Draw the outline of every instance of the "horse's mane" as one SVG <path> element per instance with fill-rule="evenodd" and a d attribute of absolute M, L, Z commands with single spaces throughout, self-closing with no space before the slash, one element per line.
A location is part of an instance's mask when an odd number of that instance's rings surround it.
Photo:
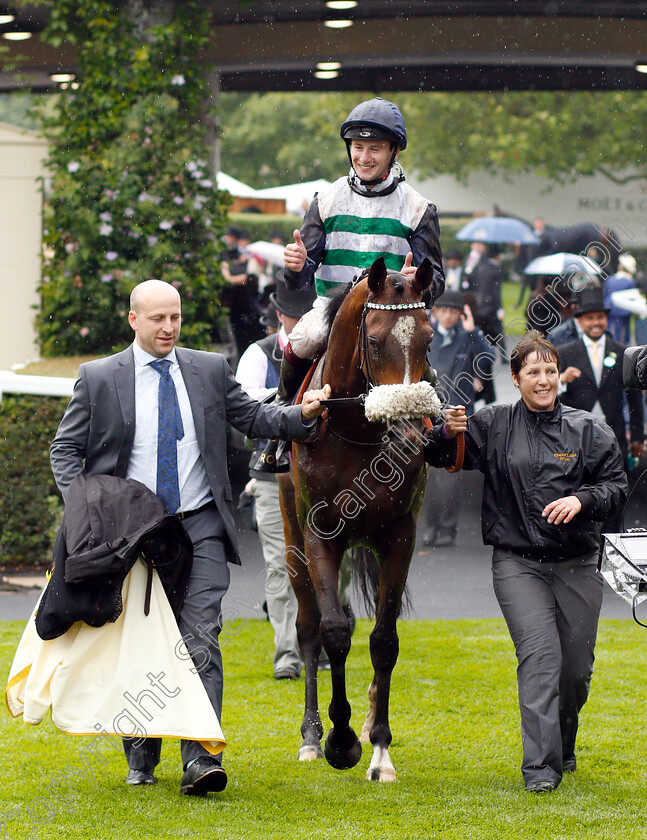
<path fill-rule="evenodd" d="M 345 288 L 333 296 L 328 302 L 326 306 L 325 319 L 325 324 L 329 334 L 336 316 L 344 301 L 348 294 L 355 284 L 354 281 L 348 283 Z"/>

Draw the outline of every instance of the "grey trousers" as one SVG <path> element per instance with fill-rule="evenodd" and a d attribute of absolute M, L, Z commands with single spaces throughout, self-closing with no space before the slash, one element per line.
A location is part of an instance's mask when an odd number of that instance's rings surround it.
<path fill-rule="evenodd" d="M 559 783 L 562 777 L 564 760 L 574 758 L 579 713 L 588 697 L 594 661 L 594 648 L 602 599 L 603 580 L 596 568 L 597 554 L 556 563 L 532 561 L 499 549 L 494 549 L 492 565 L 494 589 L 514 644 L 518 662 L 517 675 L 523 749 L 522 772 L 526 785 L 541 780 Z"/>
<path fill-rule="evenodd" d="M 255 499 L 259 535 L 262 547 L 266 573 L 265 590 L 269 619 L 273 629 L 275 650 L 273 660 L 274 672 L 284 669 L 289 669 L 300 675 L 302 667 L 302 660 L 299 648 L 296 628 L 297 602 L 290 580 L 286 564 L 284 532 L 279 500 L 279 489 L 276 481 L 270 482 L 254 479 L 251 484 L 251 491 Z"/>
<path fill-rule="evenodd" d="M 449 473 L 445 468 L 432 468 L 428 471 L 427 488 L 424 503 L 426 510 L 426 526 L 434 527 L 439 531 L 456 533 L 461 509 L 461 496 L 463 489 L 464 472 Z"/>
<path fill-rule="evenodd" d="M 222 625 L 221 600 L 229 588 L 230 572 L 226 558 L 224 545 L 225 531 L 223 521 L 214 507 L 182 521 L 193 544 L 193 564 L 186 595 L 180 615 L 179 629 L 187 651 L 192 659 L 219 720 L 221 720 L 223 685 L 222 658 L 218 638 Z M 162 739 L 148 738 L 139 742 L 123 738 L 124 748 L 129 768 L 151 772 L 160 761 Z M 192 759 L 210 753 L 196 741 L 181 740 L 181 754 L 184 767 Z M 214 758 L 220 764 L 222 754 Z M 136 651 L 136 639 L 132 646 Z M 145 651 L 140 651 L 141 655 L 145 658 Z"/>

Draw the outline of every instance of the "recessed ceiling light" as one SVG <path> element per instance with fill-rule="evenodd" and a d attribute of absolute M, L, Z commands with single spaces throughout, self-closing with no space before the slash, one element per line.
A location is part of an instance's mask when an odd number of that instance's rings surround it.
<path fill-rule="evenodd" d="M 331 79 L 339 77 L 339 72 L 335 70 L 319 70 L 314 73 L 316 78 L 323 79 Z"/>
<path fill-rule="evenodd" d="M 70 82 L 74 80 L 75 76 L 73 73 L 54 73 L 50 75 L 50 79 L 54 82 Z"/>
<path fill-rule="evenodd" d="M 640 73 L 647 73 L 647 63 L 639 63 L 635 65 L 635 70 Z"/>
<path fill-rule="evenodd" d="M 353 25 L 353 21 L 349 19 L 337 19 L 333 20 L 328 20 L 324 21 L 324 26 L 331 28 L 340 29 L 347 28 Z"/>
<path fill-rule="evenodd" d="M 10 23 L 14 21 L 15 20 L 15 16 L 11 14 L 0 14 L 0 25 L 2 25 Z"/>
<path fill-rule="evenodd" d="M 354 8 L 358 5 L 358 0 L 327 0 L 326 6 L 332 9 L 339 10 L 344 10 Z"/>
<path fill-rule="evenodd" d="M 329 62 L 318 62 L 316 65 L 317 70 L 324 71 L 329 71 L 338 70 L 342 67 L 341 62 L 331 61 Z"/>
<path fill-rule="evenodd" d="M 31 38 L 33 33 L 25 31 L 14 31 L 12 32 L 7 32 L 3 33 L 3 37 L 8 40 L 17 41 L 27 40 L 27 39 Z"/>

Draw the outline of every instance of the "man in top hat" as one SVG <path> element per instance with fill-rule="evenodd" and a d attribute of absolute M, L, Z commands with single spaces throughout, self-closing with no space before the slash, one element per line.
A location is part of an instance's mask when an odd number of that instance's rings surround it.
<path fill-rule="evenodd" d="M 248 487 L 255 500 L 257 525 L 263 552 L 266 573 L 265 592 L 268 615 L 274 631 L 275 651 L 273 661 L 274 679 L 299 679 L 302 665 L 296 630 L 297 602 L 291 586 L 285 560 L 285 545 L 276 474 L 256 469 L 263 456 L 264 440 L 252 454 L 250 462 L 250 480 Z M 248 395 L 261 401 L 278 386 L 283 350 L 288 340 L 288 335 L 303 314 L 311 309 L 316 294 L 314 288 L 301 290 L 288 290 L 282 272 L 276 278 L 276 291 L 269 296 L 270 308 L 280 323 L 279 331 L 250 345 L 243 354 L 237 367 L 236 378 Z M 284 470 L 289 467 L 285 456 Z"/>
<path fill-rule="evenodd" d="M 464 404 L 468 416 L 474 413 L 474 402 L 480 398 L 484 382 L 492 378 L 492 370 L 496 353 L 476 324 L 469 306 L 463 304 L 463 294 L 458 290 L 446 289 L 432 307 L 432 322 L 434 333 L 427 352 L 427 362 L 435 370 L 437 381 L 435 387 L 444 404 Z M 452 546 L 456 540 L 462 479 L 463 473 L 450 474 L 440 468 L 429 472 L 427 496 L 425 500 L 426 526 L 423 536 L 424 545 Z"/>
<path fill-rule="evenodd" d="M 622 377 L 622 362 L 625 346 L 615 341 L 607 331 L 608 308 L 604 307 L 603 290 L 597 287 L 583 288 L 576 298 L 573 314 L 581 334 L 579 338 L 558 348 L 561 361 L 560 398 L 563 404 L 588 411 L 608 424 L 613 430 L 617 438 L 626 463 L 628 452 L 637 459 L 645 454 L 642 394 L 638 391 L 624 388 Z M 624 410 L 625 394 L 629 409 L 629 446 Z"/>

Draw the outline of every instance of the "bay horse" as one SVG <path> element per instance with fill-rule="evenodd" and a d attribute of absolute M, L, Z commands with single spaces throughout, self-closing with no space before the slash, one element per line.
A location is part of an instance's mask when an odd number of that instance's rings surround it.
<path fill-rule="evenodd" d="M 426 469 L 422 452 L 422 420 L 400 422 L 391 418 L 437 415 L 441 406 L 429 382 L 423 381 L 426 350 L 433 333 L 421 297 L 433 280 L 430 260 L 424 260 L 413 278 L 387 270 L 381 257 L 356 284 L 327 307 L 332 326 L 321 378 L 333 391 L 315 436 L 292 444 L 293 473 L 278 475 L 284 524 L 287 566 L 298 602 L 297 632 L 305 666 L 305 704 L 299 760 L 325 758 L 335 769 L 353 768 L 361 758 L 362 746 L 350 725 L 351 709 L 346 695 L 345 664 L 351 645 L 351 623 L 339 603 L 337 577 L 345 550 L 360 547 L 372 552 L 375 580 L 375 625 L 370 637 L 370 651 L 374 674 L 369 690 L 369 709 L 361 739 L 373 743 L 373 756 L 366 775 L 368 780 L 393 781 L 397 777 L 388 750 L 392 739 L 388 717 L 390 682 L 399 647 L 396 625 L 415 541 L 416 521 L 425 491 Z M 331 665 L 332 699 L 328 710 L 332 724 L 322 753 L 320 742 L 323 732 L 317 701 L 317 667 L 322 641 Z M 386 408 L 368 410 L 372 394 L 386 395 Z M 414 405 L 413 391 L 424 394 L 422 408 Z"/>

